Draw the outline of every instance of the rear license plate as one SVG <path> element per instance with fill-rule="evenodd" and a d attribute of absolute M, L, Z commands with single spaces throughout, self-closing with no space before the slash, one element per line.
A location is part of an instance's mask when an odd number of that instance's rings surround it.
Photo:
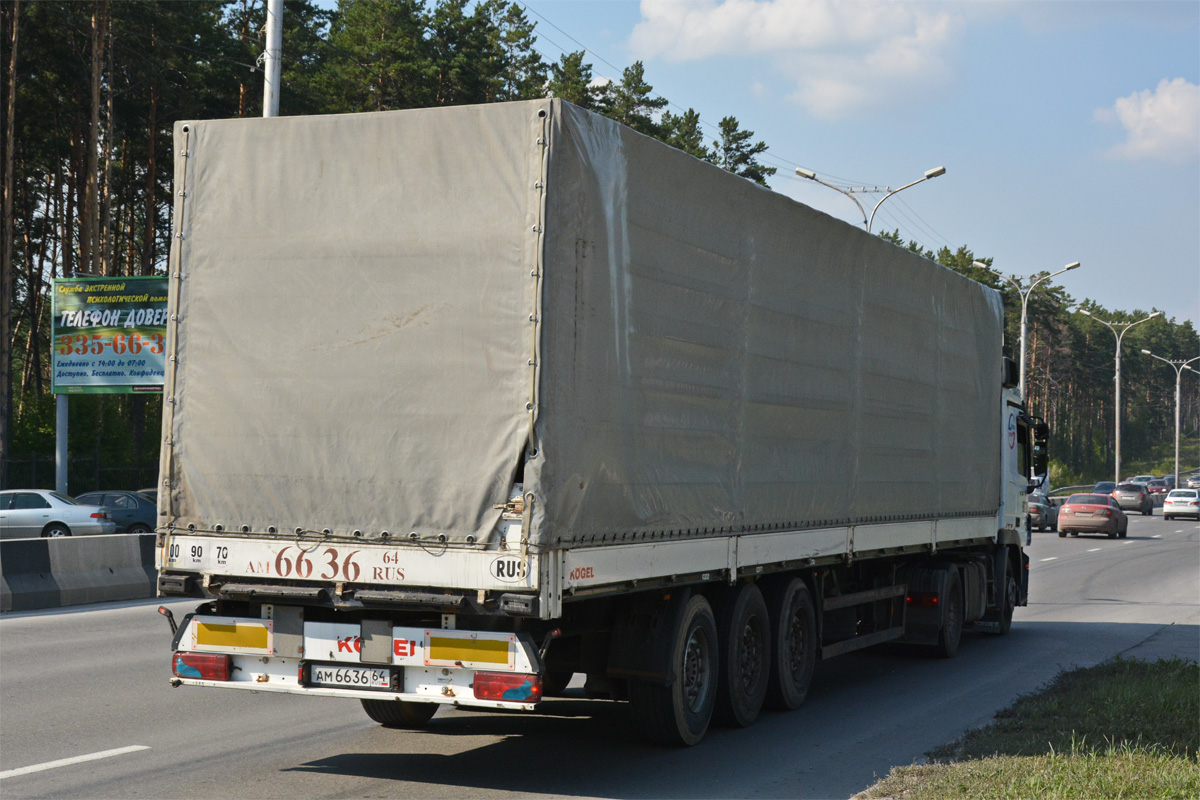
<path fill-rule="evenodd" d="M 311 665 L 309 684 L 313 686 L 320 686 L 359 689 L 372 689 L 387 690 L 392 688 L 392 670 L 380 668 L 352 667 L 341 665 Z"/>

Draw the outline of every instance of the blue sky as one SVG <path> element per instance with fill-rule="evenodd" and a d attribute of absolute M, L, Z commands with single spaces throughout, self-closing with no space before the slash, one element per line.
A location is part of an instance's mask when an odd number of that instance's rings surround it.
<path fill-rule="evenodd" d="M 551 62 L 565 50 L 587 49 L 597 75 L 616 79 L 626 65 L 642 59 L 647 81 L 677 109 L 694 107 L 711 126 L 731 114 L 771 147 L 765 161 L 779 168 L 771 188 L 849 222 L 862 224 L 856 207 L 840 193 L 794 176 L 798 164 L 841 186 L 900 186 L 943 164 L 948 173 L 894 195 L 879 208 L 873 230 L 893 230 L 930 248 L 967 246 L 1005 273 L 1025 276 L 1080 260 L 1083 267 L 1055 279 L 1077 301 L 1089 298 L 1109 310 L 1155 311 L 1200 325 L 1200 2 L 1044 0 L 1040 2 L 878 2 L 867 0 L 521 0 L 538 27 L 539 51 Z M 859 195 L 868 212 L 881 195 Z"/>

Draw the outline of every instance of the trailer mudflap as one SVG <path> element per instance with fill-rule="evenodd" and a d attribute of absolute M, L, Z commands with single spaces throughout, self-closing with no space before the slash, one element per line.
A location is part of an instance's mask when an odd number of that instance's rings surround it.
<path fill-rule="evenodd" d="M 679 623 L 679 618 L 691 596 L 690 588 L 671 593 L 633 599 L 626 613 L 620 615 L 612 633 L 607 666 L 607 676 L 614 678 L 636 679 L 668 686 L 676 678 L 669 652 L 673 639 L 672 634 Z"/>

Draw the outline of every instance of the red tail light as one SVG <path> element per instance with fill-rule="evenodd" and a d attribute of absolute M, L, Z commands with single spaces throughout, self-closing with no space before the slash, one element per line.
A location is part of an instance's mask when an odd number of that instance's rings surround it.
<path fill-rule="evenodd" d="M 938 604 L 938 595 L 935 593 L 913 592 L 906 595 L 906 605 L 919 608 L 936 608 Z"/>
<path fill-rule="evenodd" d="M 107 519 L 108 517 L 107 512 L 94 512 L 89 516 L 96 519 Z"/>
<path fill-rule="evenodd" d="M 183 678 L 217 681 L 228 681 L 231 673 L 231 656 L 223 654 L 180 652 L 176 652 L 173 657 L 173 673 L 177 676 Z"/>
<path fill-rule="evenodd" d="M 480 672 L 475 674 L 473 687 L 475 699 L 480 699 L 507 702 L 535 703 L 542 699 L 542 682 L 540 676 L 531 674 Z"/>

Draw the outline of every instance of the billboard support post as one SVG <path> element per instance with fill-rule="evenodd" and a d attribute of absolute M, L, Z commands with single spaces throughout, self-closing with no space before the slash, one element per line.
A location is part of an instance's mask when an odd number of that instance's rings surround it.
<path fill-rule="evenodd" d="M 68 494 L 68 395 L 64 393 L 58 393 L 56 397 L 56 490 L 63 494 Z"/>

